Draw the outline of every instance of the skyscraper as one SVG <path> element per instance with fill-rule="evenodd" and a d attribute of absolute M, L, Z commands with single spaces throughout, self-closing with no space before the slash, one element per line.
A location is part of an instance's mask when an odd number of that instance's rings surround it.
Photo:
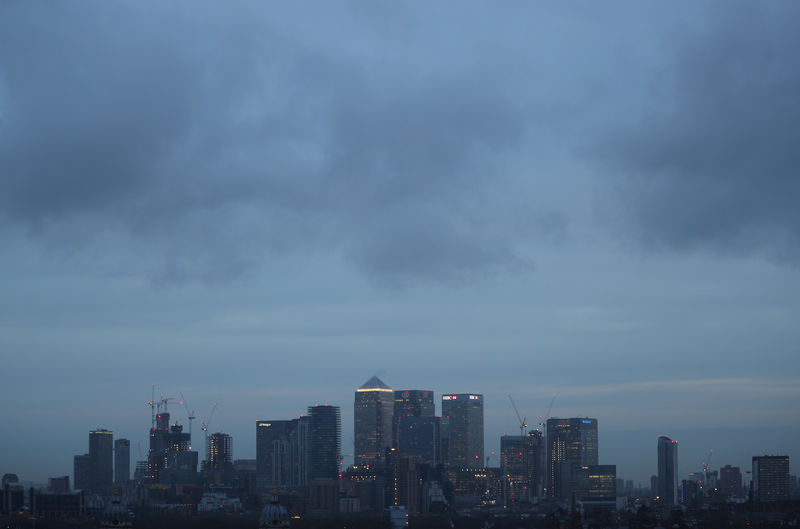
<path fill-rule="evenodd" d="M 400 430 L 406 427 L 406 419 L 414 417 L 435 417 L 434 391 L 425 390 L 399 390 L 394 392 L 393 423 L 393 437 L 394 441 L 393 446 L 397 449 Z"/>
<path fill-rule="evenodd" d="M 308 407 L 309 425 L 308 431 L 310 454 L 310 479 L 337 479 L 340 471 L 340 467 L 341 427 L 340 409 L 338 406 L 318 405 Z"/>
<path fill-rule="evenodd" d="M 447 467 L 455 470 L 483 468 L 484 464 L 484 410 L 483 395 L 477 394 L 444 394 L 442 398 L 442 420 L 447 419 L 446 439 L 441 442 L 447 444 Z"/>
<path fill-rule="evenodd" d="M 753 499 L 758 502 L 771 502 L 789 499 L 789 486 L 790 482 L 789 465 L 789 456 L 768 456 L 754 456 L 752 459 L 752 473 Z"/>
<path fill-rule="evenodd" d="M 256 424 L 256 470 L 258 479 L 265 488 L 287 486 L 290 478 L 289 433 L 293 424 L 293 420 L 258 420 Z"/>
<path fill-rule="evenodd" d="M 435 466 L 441 462 L 440 455 L 440 418 L 433 416 L 428 417 L 410 417 L 403 419 L 403 424 L 399 431 L 398 446 L 398 452 L 400 456 L 414 458 L 420 463 Z"/>
<path fill-rule="evenodd" d="M 125 482 L 130 479 L 130 441 L 127 439 L 117 439 L 114 443 L 114 481 L 118 483 Z"/>
<path fill-rule="evenodd" d="M 678 442 L 672 440 L 665 435 L 660 435 L 658 439 L 658 469 L 657 494 L 661 502 L 668 504 L 679 504 L 678 487 Z"/>
<path fill-rule="evenodd" d="M 533 431 L 524 436 L 514 435 L 505 435 L 501 437 L 500 454 L 501 475 L 503 480 L 503 495 L 507 506 L 512 501 L 528 501 L 535 497 L 542 495 L 542 490 L 544 454 L 544 439 L 541 432 Z"/>
<path fill-rule="evenodd" d="M 301 416 L 290 420 L 264 420 L 256 421 L 256 461 L 257 483 L 264 488 L 306 486 L 308 481 L 308 474 L 310 466 L 309 428 L 310 416 Z"/>
<path fill-rule="evenodd" d="M 598 465 L 598 446 L 597 419 L 584 417 L 563 419 L 553 418 L 547 420 L 547 495 L 564 500 L 571 500 L 577 477 L 577 473 L 581 466 Z"/>
<path fill-rule="evenodd" d="M 110 494 L 113 480 L 113 432 L 103 429 L 89 431 L 89 455 L 90 463 L 89 488 L 92 492 L 102 494 Z"/>
<path fill-rule="evenodd" d="M 355 391 L 354 414 L 354 458 L 356 466 L 376 466 L 383 461 L 385 450 L 392 448 L 392 435 L 394 396 L 392 389 L 375 376 Z"/>

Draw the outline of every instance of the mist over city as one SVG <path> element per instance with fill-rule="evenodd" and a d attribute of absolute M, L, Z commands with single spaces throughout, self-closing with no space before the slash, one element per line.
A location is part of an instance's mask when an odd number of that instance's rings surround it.
<path fill-rule="evenodd" d="M 789 1 L 541 3 L 316 2 L 308 4 L 127 1 L 85 2 L 0 0 L 0 350 L 2 357 L 0 463 L 3 527 L 169 526 L 180 513 L 191 527 L 208 515 L 240 513 L 241 527 L 485 527 L 782 527 L 797 522 L 800 449 L 800 69 L 800 5 Z"/>

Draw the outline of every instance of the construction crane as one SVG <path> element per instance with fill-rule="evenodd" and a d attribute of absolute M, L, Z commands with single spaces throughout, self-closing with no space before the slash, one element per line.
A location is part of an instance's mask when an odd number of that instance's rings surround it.
<path fill-rule="evenodd" d="M 546 421 L 550 418 L 550 414 L 556 397 L 556 393 L 553 393 L 552 397 L 545 415 L 539 417 L 539 426 L 541 426 L 544 433 L 546 433 Z"/>
<path fill-rule="evenodd" d="M 709 475 L 710 465 L 711 460 L 713 455 L 713 449 L 709 449 L 709 454 L 705 461 L 701 462 L 703 473 L 702 475 L 703 479 L 703 487 L 710 487 Z"/>
<path fill-rule="evenodd" d="M 512 405 L 514 411 L 519 422 L 520 434 L 521 437 L 524 437 L 525 433 L 525 428 L 528 426 L 525 419 L 521 417 L 511 394 L 507 394 L 508 397 Z"/>
<path fill-rule="evenodd" d="M 156 407 L 157 405 L 155 401 L 155 383 L 152 386 L 152 393 L 151 400 L 146 403 L 147 406 L 151 407 L 151 429 L 155 430 L 156 426 Z M 160 404 L 159 407 L 160 409 Z"/>
<path fill-rule="evenodd" d="M 163 412 L 166 413 L 168 412 L 167 405 L 169 400 L 177 400 L 177 398 L 175 397 L 165 397 L 162 393 L 159 404 L 159 408 L 160 410 L 163 406 Z"/>
<path fill-rule="evenodd" d="M 183 392 L 180 392 L 181 400 L 178 402 L 183 405 L 187 413 L 189 424 L 189 432 L 190 440 L 189 445 L 191 450 L 192 426 L 192 422 L 195 418 L 195 411 L 189 409 L 188 405 L 185 400 Z"/>
<path fill-rule="evenodd" d="M 205 421 L 201 421 L 201 430 L 205 433 L 206 445 L 208 442 L 208 429 L 210 422 L 217 407 L 218 403 L 216 401 L 212 407 L 207 419 Z"/>
<path fill-rule="evenodd" d="M 710 470 L 710 464 L 713 454 L 713 449 L 709 449 L 709 453 L 706 461 L 702 462 L 701 463 L 703 467 L 703 472 L 706 473 Z"/>

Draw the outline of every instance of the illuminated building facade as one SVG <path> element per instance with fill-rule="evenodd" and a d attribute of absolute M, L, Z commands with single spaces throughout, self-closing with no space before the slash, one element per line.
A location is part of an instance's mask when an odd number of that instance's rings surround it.
<path fill-rule="evenodd" d="M 89 457 L 90 463 L 89 488 L 92 492 L 102 494 L 110 494 L 113 480 L 113 432 L 103 429 L 89 431 Z"/>
<path fill-rule="evenodd" d="M 310 479 L 338 479 L 340 471 L 341 433 L 341 425 L 340 410 L 338 406 L 319 405 L 308 407 L 309 426 L 308 431 L 308 444 L 310 451 L 310 462 L 309 475 Z"/>
<path fill-rule="evenodd" d="M 524 436 L 514 435 L 505 435 L 501 437 L 500 456 L 500 464 L 504 505 L 509 506 L 512 502 L 529 501 L 542 495 L 544 472 L 544 438 L 541 432 L 533 431 Z"/>
<path fill-rule="evenodd" d="M 206 463 L 206 470 L 209 482 L 216 484 L 230 484 L 232 480 L 233 468 L 232 445 L 232 439 L 230 435 L 221 432 L 217 432 L 209 436 L 208 441 L 208 457 Z"/>
<path fill-rule="evenodd" d="M 447 428 L 442 430 L 446 432 L 446 437 L 442 439 L 442 444 L 447 444 L 447 468 L 455 470 L 484 468 L 484 400 L 482 394 L 444 394 L 442 398 L 442 422 L 446 420 Z"/>
<path fill-rule="evenodd" d="M 583 418 L 551 418 L 547 420 L 547 495 L 566 501 L 571 500 L 578 476 L 578 472 L 582 466 L 598 465 L 598 447 L 597 418 Z"/>
<path fill-rule="evenodd" d="M 603 513 L 609 514 L 616 511 L 616 498 L 617 492 L 616 465 L 590 465 L 578 467 L 573 493 L 576 500 L 580 502 L 585 515 L 589 517 L 595 517 Z"/>
<path fill-rule="evenodd" d="M 377 466 L 383 461 L 386 450 L 392 448 L 392 435 L 394 400 L 394 391 L 377 377 L 373 377 L 355 391 L 354 414 L 354 457 L 355 465 L 360 467 Z"/>
<path fill-rule="evenodd" d="M 118 439 L 114 441 L 114 481 L 118 483 L 127 482 L 130 478 L 130 441 L 127 439 Z"/>
<path fill-rule="evenodd" d="M 670 439 L 667 435 L 660 435 L 658 439 L 658 469 L 657 494 L 661 502 L 667 504 L 678 504 L 680 499 L 678 495 L 678 442 Z"/>
<path fill-rule="evenodd" d="M 166 471 L 181 470 L 187 472 L 196 472 L 197 464 L 197 452 L 190 452 L 190 434 L 183 432 L 183 427 L 178 424 L 169 425 L 170 414 L 165 412 L 157 414 L 155 427 L 150 429 L 150 449 L 148 455 L 148 476 L 151 481 L 166 483 L 171 483 L 175 476 Z M 190 467 L 194 461 L 194 468 Z"/>
<path fill-rule="evenodd" d="M 753 500 L 759 502 L 770 502 L 788 500 L 790 496 L 790 475 L 789 456 L 753 456 L 752 461 L 752 476 Z"/>

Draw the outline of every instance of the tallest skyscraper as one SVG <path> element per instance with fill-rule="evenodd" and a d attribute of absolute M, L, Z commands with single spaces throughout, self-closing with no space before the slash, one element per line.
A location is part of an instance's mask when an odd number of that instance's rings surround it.
<path fill-rule="evenodd" d="M 355 392 L 354 415 L 354 460 L 356 467 L 375 466 L 382 462 L 386 450 L 392 448 L 392 436 L 394 397 L 394 391 L 377 377 L 373 376 Z"/>

